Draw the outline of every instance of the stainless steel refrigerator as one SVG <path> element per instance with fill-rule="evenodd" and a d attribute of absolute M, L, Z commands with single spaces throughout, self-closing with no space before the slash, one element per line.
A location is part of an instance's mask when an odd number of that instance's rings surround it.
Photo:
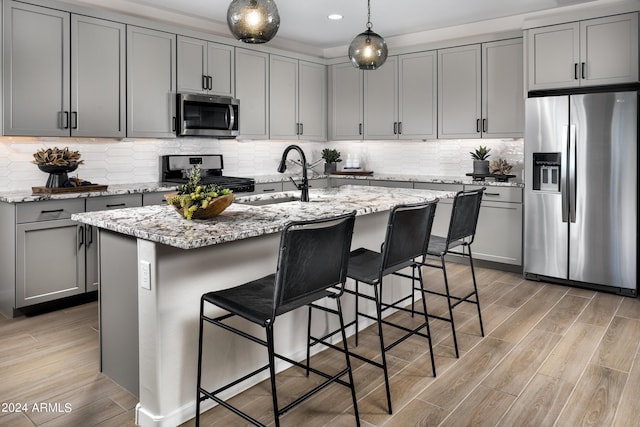
<path fill-rule="evenodd" d="M 616 92 L 536 97 L 527 99 L 526 109 L 525 164 L 524 272 L 527 278 L 552 281 L 618 293 L 637 297 L 638 175 L 638 91 L 622 91 Z"/>

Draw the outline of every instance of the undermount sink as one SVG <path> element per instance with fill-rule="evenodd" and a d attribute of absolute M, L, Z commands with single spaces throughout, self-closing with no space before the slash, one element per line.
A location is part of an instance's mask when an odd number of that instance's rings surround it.
<path fill-rule="evenodd" d="M 241 201 L 237 200 L 236 203 L 249 205 L 256 206 L 262 206 L 289 202 L 296 201 L 300 201 L 300 197 L 292 196 L 284 196 L 286 197 L 272 198 L 268 198 L 262 199 Z"/>

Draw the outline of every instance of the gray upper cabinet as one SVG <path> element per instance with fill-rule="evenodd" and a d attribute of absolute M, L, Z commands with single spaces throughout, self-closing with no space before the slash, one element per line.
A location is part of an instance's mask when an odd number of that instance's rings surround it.
<path fill-rule="evenodd" d="M 437 108 L 436 51 L 430 51 L 391 57 L 387 59 L 386 63 L 374 73 L 364 73 L 364 139 L 419 139 L 436 138 Z"/>
<path fill-rule="evenodd" d="M 176 35 L 144 28 L 127 26 L 127 137 L 151 137 L 168 138 L 175 137 L 176 48 Z"/>
<path fill-rule="evenodd" d="M 364 72 L 364 140 L 379 139 L 397 139 L 398 95 L 398 70 L 397 66 L 398 60 L 397 56 L 390 56 L 382 67 L 372 72 Z"/>
<path fill-rule="evenodd" d="M 493 138 L 523 137 L 524 133 L 524 119 L 525 115 L 523 57 L 523 40 L 519 38 L 482 44 L 482 121 L 481 125 L 482 137 Z"/>
<path fill-rule="evenodd" d="M 125 25 L 109 21 L 78 15 L 71 15 L 71 38 L 72 44 L 71 55 L 72 73 L 71 96 L 71 136 L 79 136 L 124 137 L 126 130 L 126 85 Z"/>
<path fill-rule="evenodd" d="M 271 139 L 298 140 L 326 140 L 326 89 L 326 66 L 275 55 L 270 55 L 270 135 Z"/>
<path fill-rule="evenodd" d="M 124 137 L 125 105 L 124 101 L 125 91 L 125 26 L 117 23 L 15 2 L 7 1 L 4 6 L 5 21 L 4 32 L 4 135 Z"/>
<path fill-rule="evenodd" d="M 524 130 L 524 109 L 522 61 L 522 39 L 507 40 L 438 50 L 438 133 L 440 138 L 481 138 L 522 137 Z"/>
<path fill-rule="evenodd" d="M 240 101 L 240 138 L 269 139 L 269 54 L 242 48 L 236 48 L 235 52 L 236 66 L 236 96 Z"/>
<path fill-rule="evenodd" d="M 438 133 L 440 138 L 477 138 L 481 136 L 481 48 L 479 44 L 438 50 Z"/>
<path fill-rule="evenodd" d="M 329 103 L 330 107 L 329 124 L 329 138 L 332 140 L 361 140 L 363 136 L 363 71 L 356 68 L 350 63 L 342 63 L 329 66 Z"/>
<path fill-rule="evenodd" d="M 178 35 L 177 40 L 178 46 L 177 50 L 178 58 L 177 68 L 178 91 L 197 93 L 206 93 L 227 96 L 234 96 L 234 82 L 235 74 L 234 47 L 211 42 L 204 40 L 186 37 Z"/>
<path fill-rule="evenodd" d="M 536 28 L 527 30 L 527 60 L 528 90 L 536 90 L 637 82 L 639 78 L 638 71 L 638 13 L 625 14 Z"/>

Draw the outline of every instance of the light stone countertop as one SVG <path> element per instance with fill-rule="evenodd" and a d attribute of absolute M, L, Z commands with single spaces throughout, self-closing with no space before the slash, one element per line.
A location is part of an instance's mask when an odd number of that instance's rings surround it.
<path fill-rule="evenodd" d="M 95 197 L 156 192 L 174 192 L 178 184 L 173 185 L 168 183 L 156 182 L 120 184 L 109 185 L 106 191 L 50 194 L 32 194 L 31 190 L 8 191 L 0 192 L 0 202 L 13 203 L 32 202 L 44 200 L 57 200 Z M 420 175 L 381 174 L 364 176 L 342 175 L 331 175 L 330 178 L 342 178 L 358 180 L 373 180 L 396 181 L 467 185 L 496 186 L 523 188 L 524 184 L 520 180 L 512 179 L 507 182 L 497 182 L 491 179 L 484 181 L 473 181 L 471 177 Z M 290 176 L 299 182 L 300 176 L 293 174 L 254 175 L 255 183 L 288 182 Z M 322 179 L 330 177 L 326 175 L 309 176 L 310 179 Z"/>
<path fill-rule="evenodd" d="M 71 219 L 79 222 L 142 239 L 184 249 L 191 249 L 280 232 L 290 221 L 319 219 L 347 213 L 355 210 L 357 215 L 388 211 L 396 205 L 415 203 L 442 198 L 452 198 L 456 193 L 425 190 L 354 186 L 347 185 L 342 187 L 310 190 L 310 202 L 293 201 L 256 206 L 241 203 L 245 201 L 267 200 L 288 197 L 299 197 L 300 193 L 296 191 L 255 195 L 240 197 L 220 215 L 207 220 L 186 220 L 170 206 L 162 205 L 73 214 Z"/>

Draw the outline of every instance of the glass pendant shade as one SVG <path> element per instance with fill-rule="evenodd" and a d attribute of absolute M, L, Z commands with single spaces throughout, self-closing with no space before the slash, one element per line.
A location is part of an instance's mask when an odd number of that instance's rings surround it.
<path fill-rule="evenodd" d="M 357 35 L 352 41 L 349 47 L 348 54 L 353 65 L 358 68 L 364 70 L 375 70 L 384 64 L 387 58 L 388 50 L 385 40 L 379 35 L 368 28 L 366 31 Z"/>
<path fill-rule="evenodd" d="M 375 70 L 384 64 L 387 58 L 388 50 L 386 43 L 382 36 L 372 31 L 370 0 L 367 0 L 367 6 L 368 14 L 367 18 L 366 31 L 359 34 L 352 40 L 348 50 L 348 55 L 354 67 L 364 70 Z"/>
<path fill-rule="evenodd" d="M 273 38 L 279 29 L 280 19 L 277 7 L 273 0 L 233 0 L 228 7 L 227 16 L 227 22 L 230 30 L 237 39 L 247 43 L 258 44 L 267 42 Z"/>

